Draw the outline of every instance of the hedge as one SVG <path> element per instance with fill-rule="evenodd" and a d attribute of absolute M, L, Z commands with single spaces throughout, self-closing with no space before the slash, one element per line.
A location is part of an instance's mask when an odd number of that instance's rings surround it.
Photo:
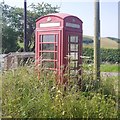
<path fill-rule="evenodd" d="M 119 52 L 120 54 L 120 49 L 107 49 L 101 48 L 100 51 L 101 58 L 101 62 L 117 63 L 120 63 L 120 56 Z M 94 52 L 93 48 L 83 48 L 82 55 L 85 56 L 89 56 L 91 59 L 92 61 L 94 57 Z"/>

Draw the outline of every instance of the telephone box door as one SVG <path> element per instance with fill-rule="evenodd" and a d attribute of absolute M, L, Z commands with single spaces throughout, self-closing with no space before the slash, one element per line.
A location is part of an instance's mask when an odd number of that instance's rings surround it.
<path fill-rule="evenodd" d="M 68 34 L 67 32 L 67 36 L 68 48 L 69 61 L 68 61 L 70 65 L 70 73 L 74 75 L 77 74 L 78 74 L 78 71 L 80 74 L 80 65 L 82 62 L 80 57 L 81 55 L 81 46 L 82 48 L 81 43 L 81 34 L 79 33 L 73 33 L 69 32 Z"/>
<path fill-rule="evenodd" d="M 52 32 L 46 33 L 48 32 L 39 32 L 38 35 L 39 44 L 37 44 L 38 46 L 38 55 L 37 55 L 39 60 L 38 60 L 40 65 L 45 69 L 52 70 L 54 71 L 58 70 L 59 62 L 59 55 L 58 51 L 59 49 L 59 34 L 55 32 L 54 33 Z"/>

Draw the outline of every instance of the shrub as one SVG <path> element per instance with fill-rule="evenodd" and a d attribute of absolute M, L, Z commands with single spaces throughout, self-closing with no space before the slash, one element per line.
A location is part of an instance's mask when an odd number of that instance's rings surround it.
<path fill-rule="evenodd" d="M 103 47 L 100 51 L 101 55 L 101 62 L 105 62 L 116 63 L 120 63 L 120 56 L 119 52 L 120 54 L 120 49 L 103 49 Z M 83 56 L 89 56 L 93 61 L 93 56 L 94 58 L 93 53 L 93 48 L 83 48 Z"/>

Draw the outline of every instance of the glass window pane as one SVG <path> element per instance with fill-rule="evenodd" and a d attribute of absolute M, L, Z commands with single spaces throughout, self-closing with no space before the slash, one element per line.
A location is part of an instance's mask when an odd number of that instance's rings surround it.
<path fill-rule="evenodd" d="M 75 36 L 70 36 L 70 42 L 77 42 L 75 40 Z"/>
<path fill-rule="evenodd" d="M 70 44 L 70 51 L 78 51 L 78 44 Z"/>
<path fill-rule="evenodd" d="M 43 63 L 42 61 L 42 66 L 45 68 L 54 68 L 54 62 L 44 61 Z"/>
<path fill-rule="evenodd" d="M 71 61 L 70 64 L 70 68 L 77 68 L 78 66 L 78 61 Z"/>
<path fill-rule="evenodd" d="M 42 59 L 54 59 L 54 53 L 52 52 L 46 53 L 48 52 L 43 52 L 42 55 Z"/>
<path fill-rule="evenodd" d="M 78 44 L 78 36 L 76 36 L 76 41 Z"/>
<path fill-rule="evenodd" d="M 78 61 L 74 61 L 74 67 L 77 68 L 78 66 Z"/>
<path fill-rule="evenodd" d="M 56 42 L 55 40 L 56 43 L 56 47 L 58 43 L 58 35 L 55 35 L 56 39 Z"/>
<path fill-rule="evenodd" d="M 73 60 L 78 59 L 78 53 L 74 52 L 70 52 L 71 59 Z"/>
<path fill-rule="evenodd" d="M 55 42 L 55 35 L 43 35 L 42 38 L 42 42 Z"/>
<path fill-rule="evenodd" d="M 70 41 L 68 42 L 74 42 L 78 43 L 78 36 L 70 36 Z"/>
<path fill-rule="evenodd" d="M 72 61 L 70 61 L 70 68 L 74 68 L 74 62 Z"/>
<path fill-rule="evenodd" d="M 42 44 L 42 50 L 54 50 L 54 44 Z"/>

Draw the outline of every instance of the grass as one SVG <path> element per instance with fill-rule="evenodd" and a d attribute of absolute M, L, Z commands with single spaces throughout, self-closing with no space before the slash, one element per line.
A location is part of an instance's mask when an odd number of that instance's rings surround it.
<path fill-rule="evenodd" d="M 18 46 L 19 44 L 20 48 L 24 48 L 24 44 L 25 43 L 18 41 Z"/>
<path fill-rule="evenodd" d="M 2 100 L 2 74 L 0 73 L 0 116 L 2 115 L 1 99 Z M 0 117 L 1 118 L 1 117 Z"/>
<path fill-rule="evenodd" d="M 114 78 L 102 78 L 101 85 L 101 87 L 97 89 L 95 87 L 96 81 L 94 81 L 92 77 L 92 73 L 87 73 L 83 72 L 82 76 L 77 75 L 79 76 L 77 77 L 82 78 L 82 88 L 80 89 L 75 78 L 71 77 L 69 77 L 69 74 L 64 75 L 68 81 L 68 83 L 64 85 L 60 85 L 56 83 L 55 77 L 55 73 L 53 72 L 47 71 L 42 69 L 40 76 L 40 80 L 38 80 L 37 73 L 34 67 L 32 66 L 29 66 L 25 67 L 19 67 L 19 68 L 15 70 L 11 70 L 3 73 L 2 102 L 2 110 L 3 118 L 93 118 L 102 118 L 100 119 L 109 118 L 117 118 L 117 98 L 116 100 L 117 94 L 117 80 L 114 76 Z"/>
<path fill-rule="evenodd" d="M 120 66 L 117 64 L 110 64 L 106 63 L 108 64 L 104 63 L 106 64 L 101 64 L 100 67 L 101 72 L 117 72 L 115 73 L 120 72 Z M 84 67 L 86 67 L 90 66 L 92 70 L 93 68 L 93 64 L 84 64 Z"/>
<path fill-rule="evenodd" d="M 101 48 L 114 49 L 118 49 L 119 43 L 117 43 L 116 39 L 118 38 L 108 37 L 103 37 L 102 39 L 101 37 L 101 41 L 100 44 Z M 89 39 L 87 40 L 92 39 L 94 42 L 93 37 L 94 36 L 87 36 L 85 35 L 84 34 L 83 39 Z M 91 44 L 92 43 L 88 44 L 85 44 L 82 46 L 87 47 L 93 48 L 91 47 L 93 47 L 93 43 Z"/>
<path fill-rule="evenodd" d="M 103 48 L 112 49 L 110 48 L 114 49 L 118 49 L 118 45 L 120 45 L 115 41 L 109 38 L 102 38 L 101 41 L 101 47 Z"/>
<path fill-rule="evenodd" d="M 120 66 L 117 64 L 101 64 L 101 72 L 120 72 Z"/>

